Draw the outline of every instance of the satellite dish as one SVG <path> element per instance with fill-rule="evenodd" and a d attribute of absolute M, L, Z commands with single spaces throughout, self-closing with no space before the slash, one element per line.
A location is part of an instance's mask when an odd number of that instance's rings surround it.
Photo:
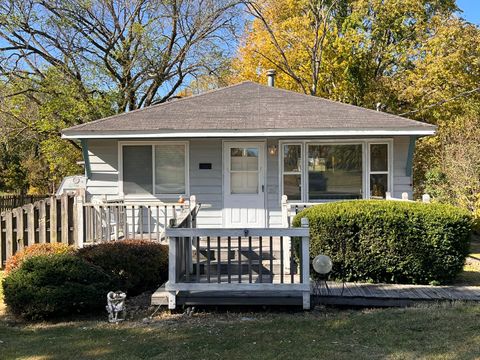
<path fill-rule="evenodd" d="M 332 269 L 333 264 L 329 256 L 323 255 L 322 254 L 315 257 L 312 263 L 314 269 L 317 273 L 322 274 L 328 274 Z"/>

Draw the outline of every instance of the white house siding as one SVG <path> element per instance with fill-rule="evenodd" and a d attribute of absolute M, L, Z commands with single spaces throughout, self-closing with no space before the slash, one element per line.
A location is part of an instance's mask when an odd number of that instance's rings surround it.
<path fill-rule="evenodd" d="M 412 199 L 413 195 L 412 182 L 412 178 L 406 174 L 406 169 L 410 139 L 410 136 L 397 136 L 399 137 L 394 137 L 393 150 L 393 197 L 397 198 L 401 198 L 403 192 L 407 192 L 409 195 L 409 199 Z"/>
<path fill-rule="evenodd" d="M 118 183 L 118 144 L 117 140 L 88 140 L 88 149 L 91 172 L 91 177 L 87 181 L 87 195 L 89 202 L 92 198 L 108 196 L 108 198 L 118 196 L 119 192 Z"/>
<path fill-rule="evenodd" d="M 197 220 L 198 226 L 209 227 L 222 227 L 223 223 L 222 220 L 223 198 L 222 192 L 223 187 L 222 180 L 222 139 L 203 139 L 201 140 L 193 140 L 189 141 L 190 157 L 189 161 L 190 195 L 196 195 L 198 202 L 205 204 L 209 206 L 200 210 Z M 199 169 L 200 163 L 208 163 L 212 165 L 212 169 Z"/>
<path fill-rule="evenodd" d="M 282 223 L 280 201 L 280 196 L 279 192 L 280 188 L 279 183 L 279 159 L 278 155 L 270 155 L 267 150 L 267 182 L 266 186 L 267 192 L 266 197 L 268 221 L 268 226 L 273 227 L 280 227 Z M 267 142 L 267 149 L 275 145 L 280 152 L 278 139 L 269 139 Z"/>
<path fill-rule="evenodd" d="M 190 194 L 197 196 L 197 201 L 209 205 L 200 211 L 197 225 L 205 227 L 221 227 L 223 223 L 222 215 L 223 201 L 223 163 L 222 158 L 223 143 L 221 139 L 195 139 L 189 141 L 189 170 Z M 87 189 L 88 201 L 95 197 L 106 197 L 112 199 L 119 196 L 118 177 L 118 140 L 89 140 L 88 145 L 91 173 L 91 177 L 87 182 Z M 270 155 L 267 150 L 266 201 L 268 221 L 268 226 L 272 227 L 281 226 L 281 217 L 278 155 Z M 394 137 L 393 148 L 393 196 L 399 198 L 403 192 L 407 192 L 412 198 L 412 182 L 411 177 L 406 175 L 407 158 L 410 138 L 406 136 Z M 272 138 L 267 140 L 267 149 L 275 144 L 279 152 L 279 139 Z M 205 170 L 199 169 L 199 163 L 210 163 L 213 168 Z"/>

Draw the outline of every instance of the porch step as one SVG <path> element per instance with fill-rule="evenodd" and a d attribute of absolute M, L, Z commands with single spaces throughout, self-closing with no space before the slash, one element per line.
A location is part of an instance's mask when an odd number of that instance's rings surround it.
<path fill-rule="evenodd" d="M 222 260 L 226 261 L 229 259 L 234 260 L 238 260 L 239 256 L 239 249 L 231 249 L 229 252 L 227 248 L 221 248 L 219 253 L 217 248 L 210 247 L 210 251 L 205 247 L 200 247 L 200 260 L 207 260 L 209 252 L 210 254 L 210 260 L 217 260 L 218 256 Z M 255 260 L 260 260 L 260 250 L 253 248 L 251 250 L 247 248 L 240 248 L 240 257 L 242 261 Z M 274 250 L 270 253 L 269 251 L 262 251 L 262 260 L 279 259 L 282 253 L 278 250 Z M 196 250 L 193 250 L 193 258 L 196 259 L 197 254 Z"/>
<path fill-rule="evenodd" d="M 151 297 L 151 305 L 163 305 L 167 306 L 168 304 L 168 293 L 165 289 L 165 284 L 164 284 L 154 292 Z"/>
<path fill-rule="evenodd" d="M 230 273 L 233 274 L 238 275 L 239 273 L 244 274 L 248 274 L 250 266 L 253 274 L 260 274 L 260 267 L 261 265 L 262 274 L 268 274 L 272 273 L 276 275 L 281 273 L 281 264 L 279 260 L 274 260 L 272 264 L 272 269 L 270 269 L 270 261 L 263 261 L 260 266 L 260 261 L 251 261 L 251 264 L 242 262 L 239 267 L 238 262 L 231 262 L 230 267 Z M 198 265 L 200 269 L 200 274 L 207 274 L 208 269 L 211 275 L 217 275 L 219 266 L 218 262 L 213 261 L 209 265 L 205 262 L 199 263 Z M 228 274 L 228 262 L 220 262 L 220 274 Z M 193 264 L 194 268 L 194 275 L 196 272 L 197 264 Z M 286 270 L 284 268 L 284 274 L 286 274 Z"/>
<path fill-rule="evenodd" d="M 252 278 L 251 282 L 248 274 L 240 274 L 240 280 L 238 275 L 232 275 L 230 281 L 232 283 L 269 283 L 278 284 L 282 283 L 282 278 L 280 274 L 275 274 L 272 276 L 264 274 L 263 273 L 261 278 L 258 274 L 252 274 Z M 209 281 L 207 275 L 201 275 L 198 281 L 195 274 L 191 274 L 188 281 L 185 276 L 181 282 L 194 283 L 218 283 L 218 276 L 211 276 Z M 288 284 L 292 283 L 292 275 L 288 274 L 283 276 L 283 283 Z M 221 274 L 220 279 L 220 283 L 224 284 L 228 282 L 228 274 Z M 300 275 L 296 274 L 293 277 L 293 283 L 300 283 Z"/>

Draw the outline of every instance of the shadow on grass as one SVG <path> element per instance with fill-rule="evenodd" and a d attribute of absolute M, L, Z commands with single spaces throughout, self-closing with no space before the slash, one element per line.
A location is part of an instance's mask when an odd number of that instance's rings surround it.
<path fill-rule="evenodd" d="M 150 324 L 128 323 L 117 325 L 89 321 L 46 325 L 42 324 L 10 327 L 0 323 L 0 351 L 3 359 L 29 358 L 50 359 L 188 359 L 192 358 L 207 359 L 225 358 L 232 359 L 258 358 L 265 359 L 311 359 L 315 358 L 334 359 L 404 359 L 433 358 L 471 359 L 480 357 L 478 325 L 480 321 L 480 306 L 454 305 L 418 308 L 357 311 L 335 311 L 325 310 L 306 313 L 274 314 L 254 313 L 229 315 L 213 313 L 201 314 L 191 317 L 167 317 Z"/>

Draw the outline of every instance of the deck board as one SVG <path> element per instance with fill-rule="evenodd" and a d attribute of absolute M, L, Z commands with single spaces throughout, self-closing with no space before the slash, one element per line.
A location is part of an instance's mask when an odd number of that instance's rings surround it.
<path fill-rule="evenodd" d="M 369 301 L 374 305 L 381 305 L 382 299 L 387 307 L 396 302 L 400 305 L 406 302 L 412 303 L 426 301 L 480 301 L 480 287 L 470 286 L 445 286 L 411 285 L 381 284 L 345 283 L 345 292 L 340 295 L 342 283 L 334 282 L 327 282 L 330 290 L 328 292 L 324 286 L 318 290 L 318 286 L 312 286 L 312 294 L 315 299 L 320 302 L 339 304 L 353 305 L 357 303 L 361 305 L 370 303 Z M 323 297 L 325 301 L 321 301 Z"/>
<path fill-rule="evenodd" d="M 324 283 L 314 283 L 311 290 L 312 298 L 312 303 L 334 305 L 380 307 L 393 306 L 409 306 L 419 302 L 444 301 L 471 301 L 480 302 L 480 286 L 440 286 L 418 285 L 374 284 L 357 283 L 351 282 L 345 283 L 328 281 L 328 291 Z M 301 305 L 301 298 L 294 294 L 284 296 L 271 292 L 267 292 L 254 294 L 242 292 L 179 292 L 178 297 L 178 303 L 188 305 L 210 304 L 225 305 Z M 161 287 L 152 297 L 152 304 L 161 304 Z"/>

